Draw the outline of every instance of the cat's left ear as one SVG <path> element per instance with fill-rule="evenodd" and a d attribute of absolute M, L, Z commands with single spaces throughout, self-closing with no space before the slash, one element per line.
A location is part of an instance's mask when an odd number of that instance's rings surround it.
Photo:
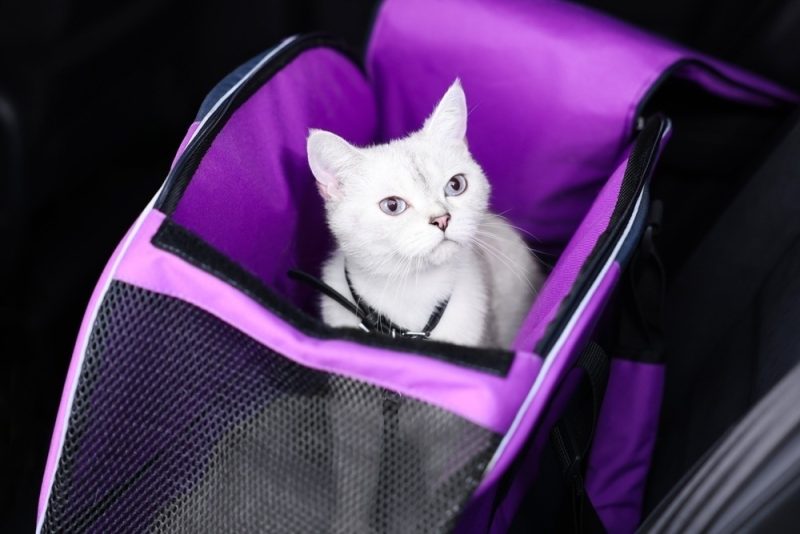
<path fill-rule="evenodd" d="M 316 180 L 320 194 L 326 200 L 339 200 L 343 197 L 342 178 L 345 171 L 360 160 L 362 156 L 358 149 L 340 137 L 330 132 L 311 128 L 307 142 L 307 155 L 310 168 Z"/>
<path fill-rule="evenodd" d="M 467 118 L 468 113 L 465 94 L 458 77 L 449 88 L 425 123 L 423 129 L 429 133 L 440 139 L 466 142 Z"/>

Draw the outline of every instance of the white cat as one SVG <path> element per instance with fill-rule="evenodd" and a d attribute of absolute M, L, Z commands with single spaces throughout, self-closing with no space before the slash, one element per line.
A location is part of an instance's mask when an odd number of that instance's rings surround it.
<path fill-rule="evenodd" d="M 465 95 L 459 80 L 454 81 L 420 131 L 385 144 L 363 148 L 354 147 L 333 133 L 312 129 L 307 142 L 309 164 L 326 205 L 327 220 L 338 246 L 323 268 L 323 280 L 355 303 L 347 278 L 360 299 L 396 325 L 413 332 L 422 331 L 438 304 L 448 301 L 439 322 L 430 333 L 430 339 L 472 346 L 510 346 L 533 300 L 543 276 L 523 239 L 504 219 L 489 212 L 490 183 L 471 155 L 466 142 L 467 110 Z M 360 319 L 331 298 L 322 297 L 322 320 L 333 326 L 358 327 Z"/>

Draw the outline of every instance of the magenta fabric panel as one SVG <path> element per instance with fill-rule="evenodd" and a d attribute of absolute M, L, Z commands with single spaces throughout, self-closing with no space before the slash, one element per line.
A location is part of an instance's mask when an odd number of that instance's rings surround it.
<path fill-rule="evenodd" d="M 620 277 L 620 264 L 612 262 L 606 271 L 600 275 L 593 294 L 589 296 L 584 307 L 558 350 L 545 360 L 524 402 L 517 405 L 518 413 L 510 430 L 505 437 L 501 450 L 493 461 L 492 468 L 487 474 L 477 492 L 489 491 L 498 480 L 500 475 L 509 468 L 515 456 L 524 445 L 535 425 L 541 424 L 546 412 L 547 405 L 576 361 L 587 342 Z M 502 505 L 509 515 L 513 515 L 513 501 Z M 533 477 L 535 473 L 531 472 L 524 475 Z"/>
<path fill-rule="evenodd" d="M 600 518 L 609 532 L 624 533 L 634 532 L 640 521 L 646 480 L 656 439 L 664 380 L 664 367 L 659 365 L 612 358 L 608 385 L 599 416 L 593 445 L 589 458 L 586 479 L 586 490 Z"/>
<path fill-rule="evenodd" d="M 535 236 L 532 246 L 557 253 L 568 242 L 598 191 L 619 162 L 632 136 L 637 106 L 665 70 L 683 59 L 702 59 L 698 55 L 595 12 L 567 2 L 511 0 L 386 0 L 379 13 L 368 50 L 367 65 L 378 99 L 383 138 L 404 135 L 418 126 L 456 76 L 462 78 L 470 111 L 468 137 L 471 149 L 493 183 L 493 208 Z M 772 100 L 760 93 L 702 74 L 696 66 L 677 70 L 717 92 L 758 103 Z M 714 63 L 731 78 L 758 84 L 759 89 L 788 97 L 785 93 L 751 75 Z"/>
<path fill-rule="evenodd" d="M 230 117 L 203 158 L 173 215 L 174 219 L 248 270 L 274 289 L 293 299 L 297 285 L 286 278 L 287 268 L 296 265 L 318 268 L 327 250 L 327 228 L 324 221 L 324 210 L 307 162 L 305 145 L 309 127 L 329 129 L 357 144 L 367 144 L 373 140 L 376 126 L 375 106 L 372 92 L 359 68 L 338 51 L 318 47 L 305 51 L 278 72 Z"/>
<path fill-rule="evenodd" d="M 84 349 L 92 328 L 96 310 L 99 306 L 106 289 L 112 278 L 120 260 L 138 228 L 143 221 L 143 214 L 134 224 L 117 246 L 103 270 L 90 298 L 87 308 L 82 320 L 71 358 L 50 443 L 49 450 L 39 496 L 37 516 L 37 524 L 43 520 L 48 497 L 55 473 L 68 422 L 73 392 L 78 379 L 83 358 Z"/>
<path fill-rule="evenodd" d="M 605 184 L 542 287 L 539 294 L 523 324 L 514 343 L 514 347 L 532 350 L 542 336 L 557 313 L 561 303 L 571 289 L 584 263 L 596 244 L 599 237 L 607 228 L 616 203 L 627 163 L 627 155 Z"/>
<path fill-rule="evenodd" d="M 182 299 L 201 308 L 290 359 L 307 367 L 339 374 L 380 386 L 444 408 L 486 428 L 501 433 L 506 431 L 541 364 L 541 359 L 530 353 L 518 352 L 507 377 L 500 377 L 448 363 L 429 357 L 360 345 L 354 342 L 337 340 L 323 340 L 308 336 L 284 322 L 261 305 L 219 279 L 167 252 L 153 246 L 150 241 L 165 216 L 154 210 L 149 214 L 140 231 L 133 240 L 128 253 L 121 262 L 115 278 L 152 291 Z"/>

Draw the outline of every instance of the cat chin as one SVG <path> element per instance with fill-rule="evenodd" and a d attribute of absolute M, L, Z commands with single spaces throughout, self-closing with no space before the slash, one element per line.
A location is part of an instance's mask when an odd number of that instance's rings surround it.
<path fill-rule="evenodd" d="M 427 256 L 428 263 L 435 266 L 439 266 L 449 261 L 459 250 L 461 248 L 459 244 L 452 240 L 446 239 L 438 244 Z"/>

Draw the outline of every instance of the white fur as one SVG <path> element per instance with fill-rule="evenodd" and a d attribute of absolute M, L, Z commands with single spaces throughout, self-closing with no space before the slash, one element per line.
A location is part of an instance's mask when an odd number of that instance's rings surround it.
<path fill-rule="evenodd" d="M 327 221 L 339 245 L 323 268 L 323 279 L 344 295 L 352 298 L 345 279 L 345 263 L 355 290 L 369 304 L 401 327 L 416 331 L 423 328 L 436 304 L 449 296 L 449 305 L 430 338 L 465 345 L 510 346 L 543 278 L 525 242 L 505 220 L 488 212 L 490 185 L 479 165 L 470 155 L 466 141 L 467 110 L 465 96 L 459 80 L 455 80 L 421 130 L 401 139 L 366 148 L 356 148 L 332 133 L 312 129 L 307 143 L 309 163 L 326 204 Z M 359 319 L 330 298 L 322 298 L 322 320 L 333 326 L 358 327 Z M 399 215 L 388 215 L 379 208 L 380 200 L 395 196 L 407 201 L 407 210 Z M 456 173 L 465 175 L 468 187 L 460 196 L 445 196 L 445 186 Z M 447 212 L 452 216 L 444 233 L 429 221 Z"/>

